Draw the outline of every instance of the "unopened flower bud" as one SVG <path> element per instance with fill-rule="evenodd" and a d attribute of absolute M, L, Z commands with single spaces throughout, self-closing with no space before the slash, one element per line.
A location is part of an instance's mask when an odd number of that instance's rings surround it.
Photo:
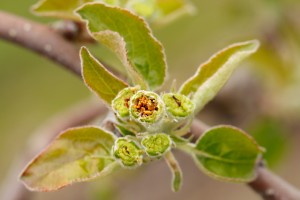
<path fill-rule="evenodd" d="M 157 122 L 161 119 L 164 113 L 164 105 L 161 99 L 157 94 L 153 92 L 140 90 L 133 96 L 132 97 L 130 103 L 130 111 L 131 117 L 137 121 L 145 124 L 145 123 L 149 124 Z"/>
<path fill-rule="evenodd" d="M 127 138 L 120 138 L 116 140 L 114 145 L 113 148 L 113 154 L 116 159 L 117 160 L 125 167 L 133 168 L 141 165 L 143 161 L 142 151 L 141 149 L 134 141 Z"/>
<path fill-rule="evenodd" d="M 166 93 L 168 94 L 164 94 L 163 97 L 162 97 L 165 104 L 166 109 L 169 114 L 176 119 L 181 119 L 185 118 L 189 116 L 193 113 L 194 109 L 194 104 L 187 96 L 180 94 L 170 93 Z"/>
<path fill-rule="evenodd" d="M 125 118 L 129 117 L 129 110 L 130 98 L 136 93 L 137 89 L 138 88 L 132 87 L 127 87 L 119 92 L 119 93 L 116 97 L 112 102 L 112 107 L 114 111 L 117 115 L 119 117 L 124 119 Z"/>
<path fill-rule="evenodd" d="M 142 139 L 141 143 L 147 154 L 148 155 L 152 157 L 162 156 L 165 153 L 170 150 L 172 143 L 172 141 L 169 135 L 162 133 L 157 133 L 159 134 L 154 134 L 146 136 Z"/>

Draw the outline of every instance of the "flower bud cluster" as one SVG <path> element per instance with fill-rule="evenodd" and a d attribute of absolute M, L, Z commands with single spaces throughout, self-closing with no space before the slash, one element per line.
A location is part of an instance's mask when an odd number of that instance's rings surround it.
<path fill-rule="evenodd" d="M 170 150 L 173 143 L 170 136 L 172 132 L 183 124 L 193 115 L 194 105 L 190 99 L 182 94 L 168 93 L 161 95 L 161 96 L 154 92 L 142 90 L 136 87 L 128 87 L 119 92 L 119 93 L 112 103 L 112 108 L 120 122 L 127 126 L 125 127 L 131 126 L 131 130 L 137 127 L 143 127 L 143 128 L 135 132 L 136 136 L 127 136 L 117 139 L 113 147 L 113 155 L 116 160 L 120 162 L 122 166 L 129 168 L 140 166 L 143 162 L 143 158 L 148 157 L 160 157 Z"/>
<path fill-rule="evenodd" d="M 154 92 L 142 90 L 137 90 L 139 89 L 134 87 L 130 87 L 122 90 L 112 102 L 112 107 L 117 117 L 123 121 L 132 120 L 147 127 L 154 126 L 163 126 L 160 122 L 167 118 L 170 121 L 176 121 L 183 120 L 193 115 L 194 105 L 192 101 L 187 97 L 181 94 L 167 93 L 160 96 Z"/>
<path fill-rule="evenodd" d="M 117 139 L 114 144 L 112 151 L 114 158 L 119 161 L 122 166 L 128 168 L 134 168 L 139 166 L 143 163 L 143 159 L 145 154 L 150 157 L 160 157 L 170 150 L 172 145 L 172 141 L 169 135 L 162 133 L 156 134 L 146 134 L 139 142 L 136 138 L 134 139 L 131 137 L 122 137 Z"/>

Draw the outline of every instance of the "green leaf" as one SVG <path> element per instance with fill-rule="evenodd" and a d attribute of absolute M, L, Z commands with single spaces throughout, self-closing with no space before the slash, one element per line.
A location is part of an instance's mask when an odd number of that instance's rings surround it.
<path fill-rule="evenodd" d="M 224 49 L 216 54 L 212 57 L 205 63 L 201 65 L 194 76 L 189 79 L 182 85 L 180 89 L 180 93 L 187 95 L 193 94 L 192 100 L 196 106 L 196 112 L 200 111 L 219 91 L 227 81 L 240 62 L 247 57 L 252 54 L 257 50 L 259 46 L 259 42 L 257 40 L 248 41 L 234 44 Z"/>
<path fill-rule="evenodd" d="M 120 91 L 128 86 L 128 85 L 105 69 L 105 67 L 93 57 L 85 47 L 82 47 L 80 52 L 80 56 L 82 64 L 82 74 L 85 84 L 102 99 L 107 103 L 110 105 L 112 100 L 116 97 L 119 92 Z"/>
<path fill-rule="evenodd" d="M 158 86 L 162 85 L 165 79 L 166 71 L 166 64 L 164 50 L 161 44 L 153 36 L 150 29 L 144 20 L 141 18 L 124 9 L 114 7 L 110 7 L 100 3 L 93 3 L 91 4 L 87 4 L 77 10 L 77 13 L 88 22 L 88 27 L 93 36 L 103 44 L 115 52 L 126 68 L 134 83 L 139 84 L 143 87 L 145 81 L 151 89 L 157 88 Z"/>
<path fill-rule="evenodd" d="M 230 126 L 217 126 L 206 131 L 198 140 L 195 147 L 194 152 L 194 157 L 196 162 L 200 168 L 208 175 L 214 178 L 226 181 L 241 182 L 248 182 L 255 179 L 256 175 L 255 171 L 257 162 L 261 156 L 262 150 L 252 138 L 240 129 Z"/>
<path fill-rule="evenodd" d="M 32 7 L 32 11 L 36 14 L 40 16 L 49 16 L 59 18 L 75 20 L 80 20 L 80 18 L 74 14 L 74 10 L 85 3 L 89 2 L 93 2 L 95 0 L 41 0 L 36 4 Z"/>
<path fill-rule="evenodd" d="M 97 127 L 87 126 L 85 127 L 71 128 L 62 133 L 40 154 L 31 162 L 22 173 L 20 178 L 29 189 L 35 191 L 52 191 L 73 183 L 86 181 L 94 178 L 103 176 L 111 172 L 117 165 L 111 155 L 111 149 L 115 140 L 115 136 Z"/>
<path fill-rule="evenodd" d="M 180 167 L 176 159 L 170 150 L 165 155 L 164 157 L 168 165 L 168 166 L 172 173 L 172 190 L 175 192 L 179 191 L 182 185 L 182 172 Z"/>
<path fill-rule="evenodd" d="M 174 20 L 175 19 L 185 14 L 193 13 L 195 9 L 191 3 L 189 1 L 185 0 L 156 0 L 156 5 L 158 12 L 159 13 L 155 13 L 156 18 L 153 21 L 158 24 L 164 24 Z"/>
<path fill-rule="evenodd" d="M 125 67 L 128 73 L 133 81 L 135 85 L 140 85 L 142 89 L 147 89 L 147 84 L 144 80 L 143 77 L 134 67 L 129 61 L 127 55 L 126 45 L 122 37 L 116 32 L 111 31 L 109 30 L 108 30 L 96 33 L 93 34 L 93 37 L 103 45 L 104 45 L 113 51 L 121 61 Z"/>

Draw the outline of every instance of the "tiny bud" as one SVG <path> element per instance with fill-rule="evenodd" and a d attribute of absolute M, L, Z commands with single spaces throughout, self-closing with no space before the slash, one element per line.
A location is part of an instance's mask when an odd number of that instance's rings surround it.
<path fill-rule="evenodd" d="M 133 168 L 141 165 L 143 161 L 142 151 L 141 149 L 134 141 L 127 138 L 118 138 L 115 142 L 114 146 L 113 147 L 113 155 L 117 161 L 119 161 L 124 167 Z"/>
<path fill-rule="evenodd" d="M 112 106 L 113 110 L 117 115 L 120 118 L 124 118 L 122 119 L 129 117 L 129 110 L 130 98 L 136 93 L 137 89 L 138 88 L 133 87 L 129 87 L 120 91 L 116 97 L 112 102 Z"/>
<path fill-rule="evenodd" d="M 144 123 L 149 123 L 147 124 L 158 122 L 162 117 L 164 113 L 164 105 L 161 99 L 157 94 L 153 92 L 140 90 L 131 98 L 130 107 L 130 113 L 132 118 L 139 122 Z"/>
<path fill-rule="evenodd" d="M 172 143 L 172 141 L 169 135 L 162 133 L 157 133 L 159 134 L 154 134 L 146 136 L 142 139 L 141 143 L 147 154 L 148 155 L 151 157 L 156 157 L 161 156 L 165 153 L 170 150 Z"/>
<path fill-rule="evenodd" d="M 166 107 L 167 112 L 173 117 L 176 119 L 181 119 L 185 118 L 189 116 L 193 113 L 195 107 L 193 102 L 187 97 L 185 95 L 172 93 L 166 93 L 168 94 L 164 94 L 163 97 L 162 97 Z"/>

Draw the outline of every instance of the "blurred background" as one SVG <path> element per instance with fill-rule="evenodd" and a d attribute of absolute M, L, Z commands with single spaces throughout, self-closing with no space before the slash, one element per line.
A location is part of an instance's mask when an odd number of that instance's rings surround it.
<path fill-rule="evenodd" d="M 193 0 L 196 10 L 195 14 L 182 17 L 164 26 L 153 26 L 154 35 L 165 45 L 169 68 L 169 78 L 165 88 L 169 87 L 175 78 L 178 86 L 195 72 L 198 66 L 205 61 L 214 53 L 232 43 L 252 39 L 260 39 L 261 45 L 259 52 L 244 62 L 218 96 L 199 114 L 199 118 L 209 125 L 230 124 L 240 127 L 254 136 L 260 145 L 264 146 L 267 150 L 265 157 L 267 165 L 277 174 L 297 187 L 300 188 L 300 161 L 299 156 L 300 146 L 300 0 L 213 0 L 209 1 Z M 91 98 L 92 95 L 77 77 L 48 60 L 32 52 L 0 39 L 0 182 L 3 189 L 9 184 L 17 184 L 18 173 L 23 168 L 18 162 L 35 142 L 33 135 L 52 118 L 79 103 Z M 115 175 L 88 183 L 77 184 L 55 192 L 47 193 L 33 193 L 28 199 L 110 199 L 130 200 L 137 199 L 208 199 L 252 200 L 261 198 L 244 185 L 218 182 L 202 174 L 196 167 L 190 158 L 182 153 L 176 152 L 184 173 L 184 182 L 182 190 L 177 193 L 172 193 L 170 187 L 171 174 L 163 160 L 145 166 L 136 171 L 121 171 Z M 52 23 L 56 20 L 35 17 L 28 10 L 37 0 L 24 0 L 22 1 L 0 1 L 0 10 L 9 12 L 44 23 Z M 102 47 L 93 45 L 93 51 L 108 63 L 115 64 L 115 58 Z M 15 170 L 15 179 L 11 179 L 11 172 Z M 8 178 L 13 181 L 9 183 Z"/>

